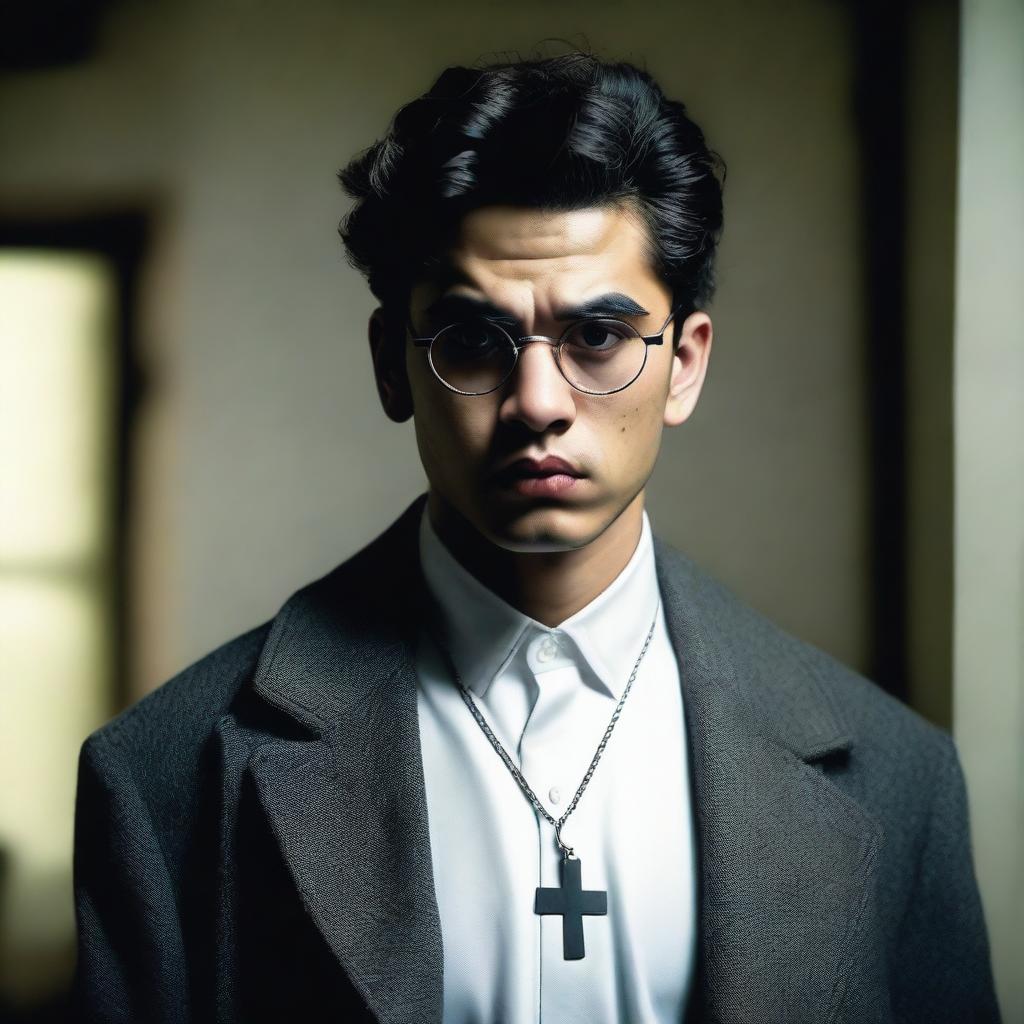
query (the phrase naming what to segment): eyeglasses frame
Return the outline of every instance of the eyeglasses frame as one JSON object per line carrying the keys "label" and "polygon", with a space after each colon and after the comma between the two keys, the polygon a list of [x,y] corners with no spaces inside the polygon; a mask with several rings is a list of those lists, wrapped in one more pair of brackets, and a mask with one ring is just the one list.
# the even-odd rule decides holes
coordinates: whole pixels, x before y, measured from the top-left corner
{"label": "eyeglasses frame", "polygon": [[[483,392],[468,392],[455,388],[441,377],[434,365],[431,352],[431,345],[443,332],[464,321],[456,321],[443,327],[430,337],[417,337],[410,318],[407,323],[412,342],[416,347],[427,348],[428,363],[434,375],[441,384],[453,392],[468,397],[479,397],[492,393],[502,387],[513,374],[518,363],[520,350],[528,343],[543,341],[553,347],[556,365],[564,380],[580,393],[598,397],[619,393],[629,387],[639,378],[646,366],[648,346],[664,344],[664,333],[683,307],[681,303],[672,309],[659,332],[645,337],[632,325],[615,317],[588,317],[573,321],[567,326],[558,339],[549,336],[537,335],[522,336],[515,340],[500,322],[484,317],[474,318],[484,320],[501,331],[509,341],[514,353],[514,360],[508,372],[496,386]],[[587,391],[577,386],[566,376],[561,363],[561,349],[569,333],[581,324],[608,321],[620,324],[635,332],[645,344],[644,360],[634,377],[621,387],[605,392]]]}

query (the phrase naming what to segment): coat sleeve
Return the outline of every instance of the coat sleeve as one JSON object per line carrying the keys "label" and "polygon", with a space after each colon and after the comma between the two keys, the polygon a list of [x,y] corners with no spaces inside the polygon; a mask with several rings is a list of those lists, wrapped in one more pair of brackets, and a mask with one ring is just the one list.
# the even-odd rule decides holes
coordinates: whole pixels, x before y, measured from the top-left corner
{"label": "coat sleeve", "polygon": [[75,906],[78,932],[78,957],[73,989],[74,1021],[112,1023],[145,1021],[160,1024],[189,1020],[184,951],[174,889],[153,823],[123,754],[105,733],[96,733],[85,742],[80,753],[75,814],[74,853]]}
{"label": "coat sleeve", "polygon": [[949,736],[943,736],[942,754],[936,766],[929,821],[892,968],[896,1020],[918,1024],[997,1024],[1001,1020],[996,1001],[986,929],[972,858],[965,780],[957,753]]}

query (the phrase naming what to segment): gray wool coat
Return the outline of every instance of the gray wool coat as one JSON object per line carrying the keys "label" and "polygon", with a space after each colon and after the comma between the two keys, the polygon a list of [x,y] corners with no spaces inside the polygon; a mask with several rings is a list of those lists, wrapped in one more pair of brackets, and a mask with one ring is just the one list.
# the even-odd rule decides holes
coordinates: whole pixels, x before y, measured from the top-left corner
{"label": "gray wool coat", "polygon": [[[416,544],[422,495],[384,534],[346,562],[292,596],[274,619],[214,651],[87,738],[80,756],[75,839],[75,887],[79,951],[74,1001],[81,1020],[111,1022],[323,1020],[426,1024],[442,1020],[442,933],[434,891],[418,721],[413,644],[424,598]],[[910,1022],[961,1024],[998,1021],[986,933],[971,857],[964,780],[950,737],[823,652],[786,634],[658,539],[655,562],[685,701],[698,854],[698,967],[687,1021],[763,1024]]]}

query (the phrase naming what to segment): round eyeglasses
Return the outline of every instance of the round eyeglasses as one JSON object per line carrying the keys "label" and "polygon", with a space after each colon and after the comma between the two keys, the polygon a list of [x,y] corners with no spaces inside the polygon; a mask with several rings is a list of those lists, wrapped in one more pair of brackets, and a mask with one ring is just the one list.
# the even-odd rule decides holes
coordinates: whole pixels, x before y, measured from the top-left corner
{"label": "round eyeglasses", "polygon": [[557,367],[572,388],[591,395],[608,395],[625,389],[639,377],[646,363],[648,346],[662,344],[666,330],[679,311],[678,307],[671,312],[658,334],[643,336],[628,323],[612,318],[590,318],[571,323],[558,339],[536,335],[513,338],[499,323],[482,317],[448,325],[431,337],[417,337],[410,324],[413,345],[427,348],[428,362],[435,375],[444,386],[460,395],[475,396],[487,394],[500,388],[515,370],[521,348],[532,341],[552,344]]}

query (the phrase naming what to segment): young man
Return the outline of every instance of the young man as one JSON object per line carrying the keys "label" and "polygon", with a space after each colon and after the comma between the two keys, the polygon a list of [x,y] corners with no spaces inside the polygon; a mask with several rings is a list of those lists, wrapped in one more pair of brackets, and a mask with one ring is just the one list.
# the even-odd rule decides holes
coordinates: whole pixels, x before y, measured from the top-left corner
{"label": "young man", "polygon": [[368,326],[378,391],[388,417],[412,421],[430,489],[368,548],[290,598],[276,618],[206,657],[87,740],[81,758],[76,859],[80,949],[77,994],[86,1019],[108,1021],[371,1020],[393,1022],[845,1022],[997,1020],[986,936],[971,860],[963,779],[950,738],[829,656],[781,632],[652,535],[643,500],[664,427],[682,425],[695,409],[711,353],[712,262],[722,218],[717,162],[695,124],[638,69],[579,55],[443,73],[429,93],[399,111],[388,134],[341,173],[355,204],[341,234],[380,302]]}

